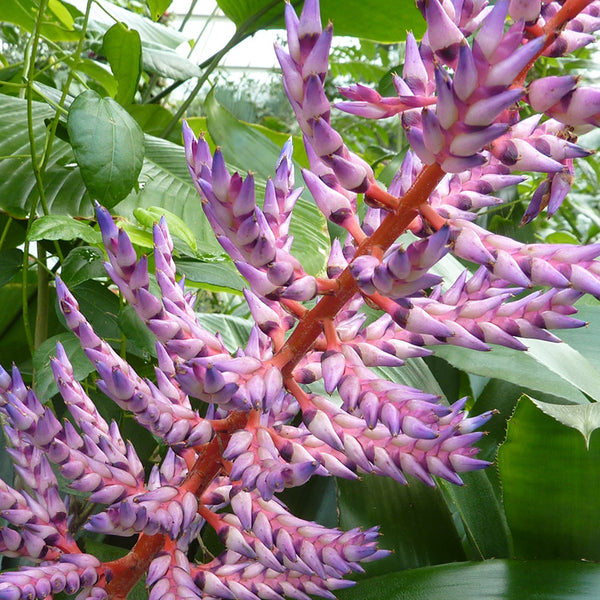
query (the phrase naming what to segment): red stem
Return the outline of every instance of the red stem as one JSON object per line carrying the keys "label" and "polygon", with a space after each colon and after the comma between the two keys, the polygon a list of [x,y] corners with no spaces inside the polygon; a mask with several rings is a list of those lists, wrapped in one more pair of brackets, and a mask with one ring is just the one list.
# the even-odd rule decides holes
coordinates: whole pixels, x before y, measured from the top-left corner
{"label": "red stem", "polygon": [[[348,267],[336,278],[339,283],[339,291],[321,298],[314,308],[302,318],[275,358],[284,375],[290,379],[291,371],[315,341],[321,333],[323,321],[334,318],[348,301],[357,293],[358,287]],[[424,168],[404,197],[400,201],[396,210],[390,212],[375,232],[357,247],[356,256],[370,254],[375,248],[384,253],[405,230],[418,213],[417,208],[426,201],[445,174],[437,163]],[[277,360],[281,356],[285,356],[285,360]],[[371,195],[374,189],[370,189]]]}
{"label": "red stem", "polygon": [[[135,545],[127,555],[117,560],[105,563],[105,567],[112,572],[112,580],[107,584],[106,589],[108,595],[111,600],[126,600],[128,594],[147,570],[154,557],[164,548],[167,537],[163,534],[148,535],[141,533]],[[222,469],[222,452],[233,432],[244,428],[249,418],[248,412],[235,411],[220,424],[228,427],[224,430],[217,432],[212,440],[198,449],[198,458],[180,487],[181,491],[193,491],[199,498]]]}

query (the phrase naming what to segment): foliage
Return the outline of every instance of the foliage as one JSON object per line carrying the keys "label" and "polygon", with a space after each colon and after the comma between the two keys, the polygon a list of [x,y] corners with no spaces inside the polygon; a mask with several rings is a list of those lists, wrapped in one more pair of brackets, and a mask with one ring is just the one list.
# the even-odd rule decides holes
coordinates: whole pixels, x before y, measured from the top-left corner
{"label": "foliage", "polygon": [[[105,273],[106,252],[92,201],[108,206],[120,229],[126,232],[138,254],[147,253],[151,267],[158,257],[151,229],[163,214],[173,239],[172,258],[188,292],[198,293],[196,312],[201,327],[218,334],[228,352],[246,346],[254,320],[241,292],[248,284],[216,240],[189,172],[180,131],[184,115],[197,135],[201,130],[212,153],[220,145],[228,171],[253,172],[257,195],[263,198],[288,135],[293,134],[293,168],[315,166],[302,146],[301,131],[287,112],[274,113],[284,93],[276,88],[264,99],[254,98],[251,83],[234,98],[231,83],[216,83],[216,67],[229,50],[260,29],[284,26],[284,3],[270,0],[217,2],[236,27],[235,35],[201,65],[192,64],[180,50],[190,42],[164,18],[169,1],[114,3],[103,0],[16,0],[0,5],[0,179],[0,364],[14,363],[43,405],[52,407],[59,419],[69,414],[53,377],[54,355],[73,365],[73,381],[80,381],[97,408],[99,419],[116,420],[124,437],[133,441],[145,474],[164,461],[166,449],[159,436],[101,394],[90,363],[62,313],[66,293],[56,289],[55,276],[60,275],[99,338],[142,377],[154,378],[155,337]],[[562,345],[530,338],[527,353],[499,345],[485,353],[455,345],[435,346],[435,356],[408,358],[404,367],[377,366],[379,377],[442,397],[450,405],[469,395],[469,416],[496,414],[486,425],[489,434],[478,442],[479,458],[496,463],[490,469],[461,474],[466,486],[457,488],[441,478],[433,488],[412,476],[408,488],[393,480],[364,474],[359,481],[319,478],[279,494],[296,516],[333,528],[381,527],[380,547],[394,553],[366,565],[356,588],[335,592],[339,598],[480,598],[488,592],[502,598],[595,598],[600,585],[597,499],[598,457],[600,354],[597,346],[600,304],[588,295],[578,302],[579,317],[589,323],[585,330],[562,330]],[[333,82],[325,83],[329,98],[340,100],[336,86],[358,81],[375,86],[383,96],[395,96],[392,73],[403,70],[406,28],[421,38],[426,27],[412,2],[321,2],[322,16],[333,20],[337,34],[357,36],[361,40],[337,48],[332,57]],[[575,161],[575,185],[550,222],[538,218],[518,228],[546,174],[536,174],[500,192],[506,202],[477,211],[477,224],[525,243],[593,244],[600,234],[597,192],[600,160],[594,156]],[[363,121],[338,110],[330,119],[349,147],[370,164],[380,182],[390,187],[410,144],[395,121]],[[310,279],[324,276],[331,240],[346,236],[339,223],[327,222],[307,192],[297,202],[291,223],[292,251]],[[535,67],[534,78],[582,72],[593,81],[596,70],[593,54],[586,47],[566,57],[541,59]],[[88,551],[104,562],[127,556],[138,536],[118,538],[107,531],[89,539]],[[73,532],[100,506],[67,487],[67,481],[58,477],[59,491],[74,494],[69,510]],[[0,476],[14,488],[27,487],[27,468],[17,462],[16,474],[8,452],[1,453]],[[433,268],[450,283],[473,259],[447,256]],[[188,554],[202,562],[222,550],[222,542],[207,535]],[[2,569],[16,570],[24,560],[6,551]],[[596,129],[579,138],[582,147],[596,148],[598,133]],[[369,212],[363,189],[359,197],[358,214]],[[161,283],[150,274],[149,289],[155,293]],[[187,89],[182,101],[173,100],[173,91]],[[368,323],[376,319],[370,307],[364,308]],[[139,586],[130,597],[148,597]],[[203,402],[192,405],[205,416]]]}

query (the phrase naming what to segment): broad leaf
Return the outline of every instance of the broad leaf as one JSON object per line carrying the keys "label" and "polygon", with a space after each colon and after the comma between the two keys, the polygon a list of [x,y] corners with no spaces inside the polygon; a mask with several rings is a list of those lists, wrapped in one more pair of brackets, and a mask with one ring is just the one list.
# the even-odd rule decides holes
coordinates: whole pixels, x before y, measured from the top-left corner
{"label": "broad leaf", "polygon": [[0,252],[0,287],[5,285],[7,283],[21,270],[23,262],[23,254],[22,250],[14,248]]}
{"label": "broad leaf", "polygon": [[248,340],[253,322],[249,320],[237,316],[224,314],[201,313],[197,315],[200,323],[208,330],[213,333],[219,333],[222,337],[226,347],[230,352],[234,352],[240,347],[245,347]]}
{"label": "broad leaf", "polygon": [[33,363],[35,375],[34,380],[34,387],[39,399],[42,403],[56,394],[58,390],[52,371],[50,358],[56,356],[56,348],[57,342],[61,343],[73,367],[75,380],[79,382],[95,369],[86,356],[77,337],[70,332],[65,332],[47,339],[38,347],[33,357]]}
{"label": "broad leaf", "polygon": [[[39,197],[29,155],[30,151],[27,127],[22,126],[27,120],[26,100],[0,95],[0,156],[11,157],[0,161],[0,179],[2,183],[2,194],[0,194],[0,209],[18,219],[26,218],[29,214],[31,203]],[[45,176],[45,190],[47,203],[52,214],[65,214],[89,216],[92,212],[86,189],[78,169],[73,163],[73,154],[71,146],[57,138],[53,146],[53,152],[49,160]],[[53,118],[55,111],[44,104],[34,102],[32,107],[33,125],[33,133],[37,148],[43,147],[46,133],[45,119]]]}
{"label": "broad leaf", "polygon": [[[330,19],[334,24],[334,34],[359,37],[385,43],[393,43],[406,39],[406,31],[411,29],[417,34],[422,34],[425,29],[425,22],[413,2],[398,2],[382,4],[373,0],[346,0],[342,3],[337,0],[321,0],[321,14],[324,24]],[[260,28],[283,28],[283,5],[275,0],[248,0],[244,2],[233,0],[218,0],[218,5],[223,11],[237,26],[239,31],[250,34]],[[297,0],[291,2],[298,13],[302,3]]]}
{"label": "broad leaf", "polygon": [[232,262],[227,260],[215,260],[209,261],[186,259],[175,259],[178,273],[186,277],[186,283],[193,282],[199,284],[200,287],[214,291],[240,292],[248,285],[240,275]]}
{"label": "broad leaf", "polygon": [[338,480],[338,509],[341,528],[380,526],[381,535],[380,546],[393,551],[389,557],[364,565],[370,576],[398,570],[461,560],[466,558],[451,512],[438,488],[430,488],[410,477],[410,486],[402,485],[391,479],[367,474],[358,481]]}
{"label": "broad leaf", "polygon": [[525,340],[529,348],[527,353],[542,365],[596,400],[600,400],[600,372],[582,355],[566,343],[560,344],[545,342],[538,340]]}
{"label": "broad leaf", "polygon": [[486,562],[450,564],[392,573],[359,582],[356,587],[335,592],[339,600],[480,600],[484,599],[495,600],[597,600],[600,584],[600,565],[573,561],[537,561],[491,560]]}
{"label": "broad leaf", "polygon": [[555,396],[557,400],[564,399],[572,403],[587,403],[587,398],[577,388],[557,374],[538,362],[526,353],[495,345],[490,352],[480,352],[464,348],[446,345],[433,347],[434,353],[454,366],[465,371],[479,376],[502,379],[514,384]]}
{"label": "broad leaf", "polygon": [[95,92],[89,90],[79,95],[71,104],[67,123],[71,144],[84,181],[90,193],[109,209],[125,197],[136,184],[142,167],[144,154],[144,138],[142,130],[133,118],[118,104],[110,98],[102,98]]}
{"label": "broad leaf", "polygon": [[[61,42],[76,41],[79,37],[79,32],[74,30],[71,23],[65,23],[66,17],[64,7],[57,1],[53,0],[50,7],[51,11],[46,13],[41,25],[41,35],[50,40],[56,42]],[[38,2],[31,0],[10,0],[0,4],[0,22],[6,22],[15,24],[30,33],[34,30],[38,6]]]}
{"label": "broad leaf", "polygon": [[461,477],[465,483],[463,487],[456,486],[440,479],[439,485],[449,507],[455,518],[455,522],[468,558],[475,560],[506,557],[511,557],[511,536],[506,519],[503,506],[496,494],[492,484],[485,471],[477,471],[468,473],[462,473]]}
{"label": "broad leaf", "polygon": [[562,424],[577,430],[583,435],[587,447],[589,450],[590,439],[594,431],[600,427],[600,403],[593,403],[582,405],[567,405],[549,404],[538,400],[532,399],[538,408],[548,415],[552,417]]}
{"label": "broad leaf", "polygon": [[103,40],[103,50],[117,82],[118,88],[116,99],[121,105],[125,106],[133,102],[141,74],[142,62],[141,40],[138,31],[130,30],[122,23],[115,23],[105,34]]}
{"label": "broad leaf", "polygon": [[[498,468],[503,491],[506,516],[513,536],[515,556],[522,559],[547,558],[600,560],[600,541],[595,524],[600,523],[600,505],[597,500],[597,491],[600,487],[600,447],[593,435],[589,450],[579,432],[560,423],[540,410],[528,397],[522,397],[508,425],[507,437],[498,454]],[[583,408],[577,406],[564,408]]]}
{"label": "broad leaf", "polygon": [[104,264],[104,256],[103,251],[96,247],[82,246],[73,249],[66,257],[61,266],[61,271],[60,275],[65,284],[70,288],[90,279],[101,277],[106,275]]}
{"label": "broad leaf", "polygon": [[46,215],[39,218],[32,223],[27,239],[30,241],[49,240],[71,240],[80,239],[91,244],[101,243],[102,239],[100,233],[91,228],[89,224],[72,218],[67,216],[57,215]]}

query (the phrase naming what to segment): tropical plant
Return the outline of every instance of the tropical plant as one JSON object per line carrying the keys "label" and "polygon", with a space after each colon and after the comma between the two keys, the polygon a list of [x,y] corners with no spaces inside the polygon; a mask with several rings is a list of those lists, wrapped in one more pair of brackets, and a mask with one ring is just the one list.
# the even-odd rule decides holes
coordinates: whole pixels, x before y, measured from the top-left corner
{"label": "tropical plant", "polygon": [[[18,600],[77,593],[80,599],[143,597],[145,584],[152,600],[179,598],[333,598],[455,598],[596,597],[600,581],[595,484],[600,474],[594,431],[600,425],[598,351],[594,340],[600,284],[600,244],[590,242],[598,232],[590,185],[597,167],[591,152],[577,143],[577,136],[599,126],[600,92],[549,62],[589,46],[600,23],[599,2],[417,2],[427,27],[419,44],[412,33],[405,40],[402,76],[391,74],[393,97],[359,83],[342,87],[336,109],[371,120],[399,116],[406,140],[400,163],[383,153],[373,157],[377,170],[349,147],[335,125],[325,87],[333,26],[322,27],[318,0],[306,0],[299,18],[291,2],[218,3],[238,27],[232,40],[199,68],[176,53],[183,36],[105,0],[19,0],[1,10],[6,51],[0,98],[4,221],[0,294],[6,310],[0,359],[16,361],[11,373],[0,369],[0,406],[6,443],[0,494],[1,599]],[[304,147],[280,132],[239,122],[210,92],[204,100],[205,117],[183,123],[183,149],[174,129],[226,52],[253,31],[285,21],[288,44],[275,49]],[[399,3],[382,12],[364,1],[355,6],[323,3],[344,34],[365,32],[383,42],[398,42],[388,23],[407,9]],[[558,243],[537,243],[543,211],[570,226]],[[198,83],[173,114],[166,98],[191,77]],[[157,19],[171,3],[148,1],[149,13]],[[347,575],[366,569],[366,578],[354,589]],[[312,200],[295,184],[299,168]],[[32,33],[23,43],[16,28]]]}

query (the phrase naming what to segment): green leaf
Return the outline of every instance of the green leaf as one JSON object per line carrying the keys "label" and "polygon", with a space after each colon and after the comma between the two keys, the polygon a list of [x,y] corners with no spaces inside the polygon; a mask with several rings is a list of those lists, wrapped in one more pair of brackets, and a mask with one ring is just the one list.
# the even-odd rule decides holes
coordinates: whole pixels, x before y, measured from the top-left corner
{"label": "green leaf", "polygon": [[183,147],[162,139],[146,136],[146,150],[144,164],[140,177],[140,193],[132,193],[122,202],[114,208],[113,213],[122,215],[133,221],[133,211],[137,208],[155,208],[166,209],[181,219],[191,229],[199,247],[204,253],[218,255],[224,254],[202,210],[200,198],[193,184],[187,165]]}
{"label": "green leaf", "polygon": [[96,247],[84,246],[75,248],[68,254],[61,266],[61,277],[65,284],[70,288],[90,279],[105,276],[106,272],[104,266],[104,256],[103,251]]}
{"label": "green leaf", "polygon": [[[145,104],[147,105],[132,104],[127,107],[127,110],[140,126],[145,133],[159,137],[162,132],[169,123],[173,117],[173,114],[163,106],[156,104]],[[177,139],[171,140],[177,142]],[[181,133],[177,132],[178,136]]]}
{"label": "green leaf", "polygon": [[77,220],[67,216],[57,215],[48,215],[37,218],[32,224],[27,238],[29,241],[50,240],[71,240],[80,239],[91,244],[101,243],[102,239],[100,233],[92,228],[89,223]]}
{"label": "green leaf", "polygon": [[0,252],[0,288],[6,284],[21,270],[23,261],[23,254],[22,250],[14,248]]}
{"label": "green leaf", "polygon": [[156,355],[155,346],[156,338],[139,317],[132,306],[127,305],[120,311],[118,321],[120,329],[125,335],[128,341],[134,344],[137,349],[142,352],[146,360],[151,356]]}
{"label": "green leaf", "polygon": [[[335,34],[359,37],[385,43],[392,43],[405,40],[407,30],[413,30],[417,36],[425,32],[425,22],[413,2],[402,2],[386,3],[384,7],[374,0],[346,0],[342,3],[337,0],[320,0],[322,22],[333,21]],[[238,27],[238,31],[251,33],[260,28],[283,28],[283,9],[280,3],[273,0],[248,0],[241,2],[234,0],[218,0],[218,5],[223,11]],[[295,0],[291,3],[299,13],[301,1]]]}
{"label": "green leaf", "polygon": [[[77,63],[77,71],[88,76],[103,88],[109,96],[113,97],[117,94],[118,88],[117,82],[107,65],[87,58],[81,58]],[[65,65],[72,66],[74,63],[73,58],[69,57],[64,59]]]}
{"label": "green leaf", "polygon": [[[256,174],[257,184],[274,174],[275,165],[282,149],[261,133],[238,120],[216,100],[214,93],[210,93],[207,97],[205,104],[209,132],[215,144],[221,145],[225,160],[243,173],[249,170]],[[308,273],[315,275],[320,274],[324,270],[329,252],[329,239],[325,220],[313,201],[301,196],[296,204],[291,223],[290,230],[294,237],[292,252],[300,261]],[[299,166],[295,165],[296,173],[299,173]]]}
{"label": "green leaf", "polygon": [[540,341],[542,340],[529,339],[525,341],[529,348],[527,354],[531,356],[542,365],[588,395],[596,400],[600,400],[600,372],[589,362],[587,358],[565,343],[560,344]]}
{"label": "green leaf", "polygon": [[183,80],[195,77],[199,77],[201,74],[199,67],[186,58],[182,56],[172,49],[156,44],[146,43],[142,45],[143,53],[142,55],[144,70],[151,73],[155,73],[163,77],[179,80]]}
{"label": "green leaf", "polygon": [[[2,183],[2,194],[0,194],[0,209],[18,219],[28,218],[32,202],[38,200],[39,196],[29,154],[30,152],[27,127],[22,126],[27,122],[27,104],[25,100],[0,94],[0,156],[13,157],[0,160],[0,179]],[[53,145],[53,151],[48,163],[44,180],[46,198],[49,210],[53,214],[66,214],[81,216],[91,216],[92,207],[79,171],[73,163],[73,154],[71,146],[57,138]],[[46,134],[46,126],[43,120],[54,117],[55,111],[46,105],[34,102],[32,107],[33,133],[37,149],[43,147]]]}
{"label": "green leaf", "polygon": [[103,40],[103,50],[117,82],[118,90],[115,100],[124,106],[132,103],[135,95],[142,70],[142,57],[141,40],[138,32],[134,30],[129,30],[125,24],[116,22],[105,34]]}
{"label": "green leaf", "polygon": [[536,406],[546,414],[552,417],[562,424],[577,430],[583,435],[586,444],[586,448],[589,450],[590,439],[594,431],[600,427],[600,403],[592,403],[585,405],[565,405],[549,404],[538,400],[532,399]]}
{"label": "green leaf", "polygon": [[74,153],[84,181],[90,193],[108,208],[112,207],[126,196],[137,182],[143,164],[144,152],[144,139],[142,130],[132,117],[118,104],[110,98],[101,98],[96,92],[89,90],[79,95],[72,103],[68,115],[67,126]]}
{"label": "green leaf", "polygon": [[164,217],[167,223],[170,233],[185,242],[194,253],[198,253],[198,245],[193,233],[183,220],[171,212],[161,207],[151,207],[147,209],[141,208],[134,210],[134,216],[144,226],[151,228]]}
{"label": "green leaf", "polygon": [[249,337],[252,325],[251,321],[234,315],[205,313],[199,313],[197,316],[201,325],[211,332],[220,334],[226,347],[230,352],[234,352],[240,347],[245,347]]}
{"label": "green leaf", "polygon": [[175,259],[178,274],[185,276],[187,283],[191,281],[196,283],[203,284],[202,287],[215,291],[241,292],[247,285],[231,261],[222,260],[216,261],[208,261],[188,259]]}
{"label": "green leaf", "polygon": [[452,365],[469,373],[485,377],[501,379],[536,391],[540,391],[554,396],[558,399],[566,399],[572,403],[588,403],[587,398],[577,388],[554,372],[538,362],[527,353],[495,345],[490,352],[480,352],[464,348],[446,345],[433,348],[436,356],[441,357]]}
{"label": "green leaf", "polygon": [[[63,12],[69,12],[56,0],[52,0],[51,7],[55,9],[44,15],[41,26],[41,35],[50,40],[57,42],[72,42],[78,40],[80,33],[64,22],[66,16]],[[0,6],[0,22],[9,22],[17,25],[27,32],[32,33],[34,29],[37,15],[38,3],[33,0],[11,0],[6,2],[2,2]]]}
{"label": "green leaf", "polygon": [[[93,29],[104,32],[114,25],[115,21],[124,23],[131,29],[135,29],[140,35],[143,44],[148,43],[161,45],[174,50],[180,45],[189,41],[187,37],[173,28],[166,27],[132,11],[105,0],[95,0],[91,7],[88,29]],[[84,13],[88,0],[64,0],[62,1],[76,7],[80,12]]]}
{"label": "green leaf", "polygon": [[[560,338],[581,354],[588,361],[593,365],[596,371],[600,371],[600,344],[597,343],[600,338],[600,305],[596,300],[586,297],[577,304],[578,313],[574,316],[587,322],[586,326],[582,328],[559,331]],[[585,300],[594,303],[589,305],[581,303]]]}
{"label": "green leaf", "polygon": [[455,522],[459,531],[467,556],[473,560],[479,560],[493,558],[506,558],[511,556],[511,535],[503,508],[485,471],[474,471],[460,474],[466,486],[455,486],[444,480],[439,480],[441,490],[451,511],[455,517]]}
{"label": "green leaf", "polygon": [[[97,0],[92,4],[88,26],[88,31],[96,33],[100,37],[117,22],[121,22],[131,29],[138,32],[141,40],[142,52],[142,62],[145,71],[174,79],[185,79],[200,75],[200,68],[176,51],[178,47],[190,41],[187,37],[173,28],[157,23],[139,14],[103,0]],[[87,0],[68,0],[68,2],[83,12],[86,6]]]}
{"label": "green leaf", "polygon": [[503,490],[506,515],[513,537],[516,558],[600,560],[600,539],[594,524],[600,522],[600,504],[597,500],[597,491],[600,485],[600,448],[597,437],[592,436],[589,451],[579,432],[562,424],[542,411],[530,398],[522,397],[508,425],[506,440],[498,451],[498,469]]}
{"label": "green leaf", "polygon": [[155,22],[161,17],[171,4],[173,0],[146,0],[151,13],[152,18]]}
{"label": "green leaf", "polygon": [[94,370],[92,363],[86,356],[77,337],[72,332],[65,332],[47,339],[39,346],[33,356],[34,378],[34,387],[37,395],[41,402],[54,396],[58,391],[51,368],[50,358],[56,356],[56,346],[57,342],[61,343],[73,367],[75,380],[80,381]]}
{"label": "green leaf", "polygon": [[451,564],[393,573],[365,580],[352,588],[335,592],[340,600],[554,600],[597,600],[600,584],[600,565],[573,561],[535,561],[491,560],[483,562]]}
{"label": "green leaf", "polygon": [[379,546],[394,551],[390,556],[365,566],[370,576],[392,571],[466,559],[465,554],[451,514],[438,488],[429,488],[419,481],[411,479],[409,486],[404,486],[391,479],[366,474],[358,481],[338,480],[338,508],[341,528],[380,526],[382,536]]}

